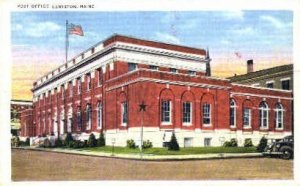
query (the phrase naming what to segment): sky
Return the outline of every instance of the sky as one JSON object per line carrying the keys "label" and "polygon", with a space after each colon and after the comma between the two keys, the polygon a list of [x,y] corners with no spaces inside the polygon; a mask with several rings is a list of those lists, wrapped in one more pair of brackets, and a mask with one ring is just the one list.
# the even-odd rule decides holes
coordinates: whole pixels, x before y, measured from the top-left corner
{"label": "sky", "polygon": [[81,12],[44,11],[40,12],[11,12],[11,24],[12,78],[12,99],[32,100],[31,90],[33,81],[65,62],[65,35],[66,19],[70,23],[81,25],[85,36],[70,35],[69,59],[92,46],[116,33],[146,39],[200,48],[209,49],[211,60],[212,76],[227,77],[246,73],[246,62],[249,58],[254,60],[254,71],[293,62],[293,12],[276,10],[260,11],[251,10],[241,11],[153,11]]}

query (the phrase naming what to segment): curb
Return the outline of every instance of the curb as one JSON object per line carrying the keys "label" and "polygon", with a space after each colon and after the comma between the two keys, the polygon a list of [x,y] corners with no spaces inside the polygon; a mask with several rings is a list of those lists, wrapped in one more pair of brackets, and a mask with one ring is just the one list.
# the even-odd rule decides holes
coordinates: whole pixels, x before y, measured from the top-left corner
{"label": "curb", "polygon": [[187,155],[153,155],[143,154],[142,158],[139,154],[116,154],[112,155],[111,153],[105,153],[101,152],[101,153],[97,152],[97,153],[89,151],[68,150],[56,149],[37,148],[19,147],[12,147],[12,149],[28,150],[37,151],[51,152],[56,153],[60,153],[78,155],[96,157],[108,158],[121,159],[133,160],[144,161],[178,161],[199,160],[221,159],[249,158],[260,158],[264,157],[262,153],[221,153],[209,154]]}

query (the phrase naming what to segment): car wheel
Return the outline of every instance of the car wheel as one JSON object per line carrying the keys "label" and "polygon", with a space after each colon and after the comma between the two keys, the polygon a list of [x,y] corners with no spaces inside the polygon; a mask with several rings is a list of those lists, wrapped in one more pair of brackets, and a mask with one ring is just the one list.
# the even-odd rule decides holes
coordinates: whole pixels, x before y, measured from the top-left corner
{"label": "car wheel", "polygon": [[293,156],[293,152],[292,148],[287,146],[284,146],[280,148],[280,152],[283,153],[281,156],[283,159],[291,159]]}

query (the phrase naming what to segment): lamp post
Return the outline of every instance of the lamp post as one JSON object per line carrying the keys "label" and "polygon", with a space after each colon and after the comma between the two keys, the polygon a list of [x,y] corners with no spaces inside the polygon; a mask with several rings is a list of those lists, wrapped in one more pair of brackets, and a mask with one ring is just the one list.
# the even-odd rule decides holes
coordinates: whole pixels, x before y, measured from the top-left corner
{"label": "lamp post", "polygon": [[113,138],[111,139],[112,145],[112,152],[111,156],[114,156],[114,150],[115,138]]}
{"label": "lamp post", "polygon": [[143,146],[142,148],[143,142],[143,133],[144,117],[144,113],[146,110],[146,108],[147,104],[146,106],[143,100],[142,103],[138,106],[140,107],[139,112],[142,112],[141,128],[140,141],[140,156],[142,160]]}

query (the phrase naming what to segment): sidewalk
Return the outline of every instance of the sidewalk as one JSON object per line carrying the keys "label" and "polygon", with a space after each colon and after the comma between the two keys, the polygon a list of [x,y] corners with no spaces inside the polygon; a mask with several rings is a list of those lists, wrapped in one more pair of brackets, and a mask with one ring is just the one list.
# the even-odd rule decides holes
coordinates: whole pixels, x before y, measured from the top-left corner
{"label": "sidewalk", "polygon": [[129,159],[136,160],[162,161],[175,160],[200,160],[211,159],[244,158],[252,158],[263,157],[262,153],[220,153],[204,154],[182,155],[159,155],[143,154],[142,157],[139,153],[129,154],[115,154],[103,152],[94,152],[86,150],[76,149],[69,149],[47,148],[25,147],[16,147],[18,148],[13,147],[13,149],[22,149],[26,150],[43,151],[61,153],[72,154],[90,156],[100,157],[115,158]]}

